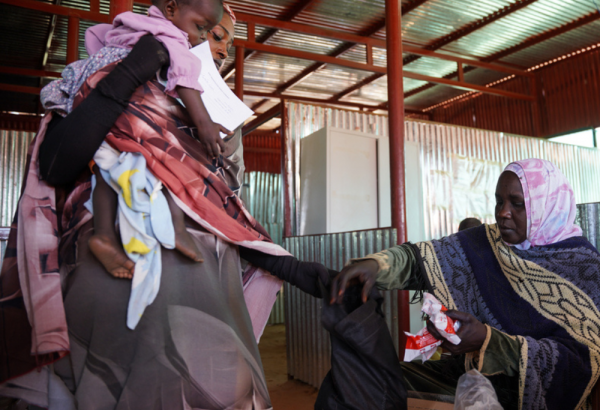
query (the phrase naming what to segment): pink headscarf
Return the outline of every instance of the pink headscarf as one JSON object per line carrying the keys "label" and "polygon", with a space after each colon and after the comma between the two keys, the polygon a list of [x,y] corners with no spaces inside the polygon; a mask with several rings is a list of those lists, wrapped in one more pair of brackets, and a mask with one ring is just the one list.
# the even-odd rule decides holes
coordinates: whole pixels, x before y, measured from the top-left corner
{"label": "pink headscarf", "polygon": [[506,167],[504,172],[510,171],[517,175],[522,185],[527,217],[527,239],[516,247],[527,250],[531,246],[540,246],[552,244],[576,236],[582,236],[582,229],[574,224],[576,213],[576,205],[573,191],[567,179],[555,165],[548,161],[534,158],[513,162]]}
{"label": "pink headscarf", "polygon": [[223,7],[225,12],[229,15],[234,25],[236,24],[236,19],[235,15],[230,6],[224,3],[223,2]]}

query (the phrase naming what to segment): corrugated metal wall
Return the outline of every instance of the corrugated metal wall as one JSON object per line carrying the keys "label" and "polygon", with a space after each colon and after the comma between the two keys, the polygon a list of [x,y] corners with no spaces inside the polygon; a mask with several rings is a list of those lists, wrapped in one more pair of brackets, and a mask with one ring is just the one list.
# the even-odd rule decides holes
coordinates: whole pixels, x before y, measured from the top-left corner
{"label": "corrugated metal wall", "polygon": [[282,205],[281,182],[281,175],[277,174],[262,172],[246,172],[244,175],[244,183],[241,195],[247,209],[254,217],[267,231],[275,243],[282,244]]}
{"label": "corrugated metal wall", "polygon": [[[248,210],[267,231],[275,243],[282,244],[282,220],[283,222],[282,210],[281,174],[262,172],[246,172],[244,176],[244,183],[242,193],[242,198]],[[283,288],[277,298],[268,321],[269,325],[284,323],[284,290]]]}
{"label": "corrugated metal wall", "polygon": [[[284,287],[286,292],[286,327],[288,374],[317,388],[330,367],[330,347],[329,334],[321,327],[320,314],[322,300],[310,296],[286,283]],[[332,269],[340,270],[348,259],[359,257],[388,248],[396,244],[396,231],[389,228],[363,231],[285,238],[284,247],[301,260],[319,262]],[[398,349],[397,304],[397,291],[383,291],[385,300],[383,308],[390,331]]]}
{"label": "corrugated metal wall", "polygon": [[[456,167],[456,157],[462,157],[483,162],[488,172],[487,190],[480,192],[479,200],[491,203],[496,180],[503,166],[514,160],[536,157],[552,161],[563,171],[573,186],[578,203],[600,202],[600,150],[549,142],[543,139],[522,137],[496,132],[429,122],[406,120],[405,125],[405,140],[418,142],[420,148],[425,211],[425,234],[428,239],[438,238],[457,231],[459,210],[455,211],[453,204],[454,189],[460,172]],[[287,102],[288,124],[285,137],[287,154],[292,160],[287,166],[290,174],[289,190],[292,196],[292,223],[293,233],[297,232],[300,217],[294,205],[300,196],[300,139],[326,126],[330,126],[387,136],[387,116],[310,105],[294,102]]]}
{"label": "corrugated metal wall", "polygon": [[[596,49],[535,71],[540,105],[539,109],[540,135],[546,137],[585,128],[600,127],[600,50]],[[496,131],[533,136],[535,131],[530,103],[512,99],[487,95],[479,95],[475,97],[462,100],[431,110],[432,120],[438,122],[479,128]],[[523,78],[518,78],[499,85],[495,88],[521,93],[530,93],[530,84]]]}
{"label": "corrugated metal wall", "polygon": [[247,172],[257,171],[278,174],[281,172],[281,134],[273,132],[263,132],[255,131],[243,137],[244,155],[244,161]]}
{"label": "corrugated metal wall", "polygon": [[421,150],[421,159],[424,193],[424,201],[426,205],[425,234],[428,239],[438,238],[455,232],[459,221],[463,216],[460,209],[455,209],[454,203],[458,201],[457,180],[461,178],[460,170],[456,169],[457,160],[459,156],[482,162],[485,170],[496,170],[487,176],[488,180],[483,183],[487,188],[486,192],[478,192],[477,197],[488,204],[489,214],[484,218],[488,222],[493,222],[493,194],[496,182],[502,168],[509,163],[516,160],[533,157],[546,159],[556,164],[566,176],[573,187],[577,203],[600,202],[600,150],[549,142],[542,139],[520,137],[476,129],[424,122],[406,122],[405,131],[405,139],[419,143]]}
{"label": "corrugated metal wall", "polygon": [[286,106],[288,119],[285,137],[287,141],[285,148],[287,158],[291,158],[291,162],[285,165],[289,180],[287,188],[292,199],[292,234],[297,234],[299,225],[299,212],[294,206],[300,195],[300,139],[328,126],[378,135],[388,136],[388,125],[387,116],[338,109],[321,106],[316,106],[294,102],[287,102]]}
{"label": "corrugated metal wall", "polygon": [[581,204],[577,205],[577,215],[575,223],[579,225],[582,229],[584,235],[597,249],[600,242],[600,203],[590,203],[588,204]]}
{"label": "corrugated metal wall", "polygon": [[0,225],[5,227],[10,226],[20,195],[28,147],[35,134],[30,132],[12,131],[0,130]]}

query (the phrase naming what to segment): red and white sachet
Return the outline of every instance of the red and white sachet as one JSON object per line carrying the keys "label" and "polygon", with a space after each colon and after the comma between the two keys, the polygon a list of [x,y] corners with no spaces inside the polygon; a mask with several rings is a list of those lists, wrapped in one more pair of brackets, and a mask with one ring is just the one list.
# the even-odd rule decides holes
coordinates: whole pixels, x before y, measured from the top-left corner
{"label": "red and white sachet", "polygon": [[[460,327],[460,322],[452,320],[444,312],[448,310],[431,294],[425,292],[422,311],[427,314],[439,333],[447,340],[456,345],[460,343],[461,339],[457,336],[456,332]],[[405,332],[407,339],[404,360],[407,362],[421,356],[423,361],[429,360],[436,351],[437,347],[441,345],[443,341],[435,338],[425,327],[415,335]]]}

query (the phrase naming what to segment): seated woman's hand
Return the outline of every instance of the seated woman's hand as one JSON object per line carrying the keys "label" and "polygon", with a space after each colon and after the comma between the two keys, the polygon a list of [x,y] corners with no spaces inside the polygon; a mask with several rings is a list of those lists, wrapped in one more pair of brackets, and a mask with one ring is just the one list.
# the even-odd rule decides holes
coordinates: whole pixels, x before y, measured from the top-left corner
{"label": "seated woman's hand", "polygon": [[371,289],[375,284],[377,274],[379,270],[379,264],[374,259],[367,259],[352,264],[343,268],[343,270],[333,279],[331,287],[331,303],[342,303],[345,290],[351,283],[356,282],[362,284],[363,288],[361,293],[363,302],[366,302]]}
{"label": "seated woman's hand", "polygon": [[487,334],[487,330],[486,326],[469,313],[452,310],[447,310],[446,315],[456,321],[460,321],[460,327],[456,333],[461,338],[461,342],[457,346],[451,343],[441,336],[431,321],[427,320],[427,329],[433,336],[439,340],[443,340],[441,347],[448,351],[453,355],[458,355],[480,350],[485,340]]}

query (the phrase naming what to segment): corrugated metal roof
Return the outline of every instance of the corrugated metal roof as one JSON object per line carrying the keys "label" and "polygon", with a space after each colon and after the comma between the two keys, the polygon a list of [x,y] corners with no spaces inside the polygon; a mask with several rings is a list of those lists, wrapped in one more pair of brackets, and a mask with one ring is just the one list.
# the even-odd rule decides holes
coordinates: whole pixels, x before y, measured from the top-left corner
{"label": "corrugated metal roof", "polygon": [[[594,4],[588,0],[530,0],[522,7],[523,0],[429,0],[413,8],[414,0],[402,0],[407,11],[401,20],[404,44],[437,49],[436,42],[452,34],[454,38],[437,51],[460,56],[483,59],[520,44],[541,33],[557,29],[595,11]],[[290,20],[297,23],[360,34],[383,23],[385,15],[385,0],[233,0],[228,2],[235,11],[267,18]],[[67,18],[58,16],[51,40],[46,65],[42,66],[51,25],[51,15],[0,4],[0,17],[3,21],[0,30],[0,66],[62,71],[66,60]],[[528,68],[598,42],[599,19],[502,58],[499,62],[514,66]],[[245,90],[270,93],[311,65],[312,61],[257,52],[245,61],[244,72]],[[329,64],[305,78],[283,94],[315,98],[328,98],[349,88],[374,73]],[[267,41],[269,45],[319,54],[330,54],[347,44],[341,41],[284,30],[277,30]],[[386,77],[384,76],[343,97],[342,101],[379,105],[387,100]],[[416,59],[405,66],[405,71],[437,77],[456,73],[456,63],[430,57]],[[407,106],[425,108],[465,92],[443,86],[434,86],[407,99]],[[34,99],[0,91],[0,99],[14,105],[17,110],[34,111],[38,109]],[[480,69],[466,72],[465,79],[481,85],[503,78],[506,74]],[[1,75],[0,82],[38,87],[48,82],[30,77]],[[366,61],[366,46],[356,45],[338,58],[362,63]],[[373,61],[376,66],[386,66],[386,49],[373,47]],[[90,2],[85,0],[61,0],[61,6],[89,10]],[[82,21],[80,25],[80,58],[86,58],[83,42],[85,30],[94,23]],[[405,92],[413,91],[427,83],[405,78]],[[246,25],[241,23],[236,26],[236,38],[247,39]],[[234,68],[235,52],[233,48],[224,67]],[[479,28],[464,36],[457,35],[475,23]],[[101,13],[109,13],[109,0],[101,0]],[[492,18],[504,8],[516,10],[497,19]],[[148,6],[135,4],[133,11],[144,14]],[[256,38],[271,28],[256,25]],[[377,38],[385,38],[385,28],[372,35]],[[263,104],[258,111],[268,110],[269,104]],[[299,5],[304,5],[300,12],[292,13]],[[233,86],[235,74],[227,80]],[[56,4],[57,0],[37,0]]]}
{"label": "corrugated metal roof", "polygon": [[560,26],[574,20],[595,10],[594,4],[590,1],[574,0],[570,1],[560,0],[538,0],[528,6],[490,24],[450,44],[442,49],[462,55],[469,55],[482,58],[504,49],[511,45],[520,43],[530,37],[540,33]]}

